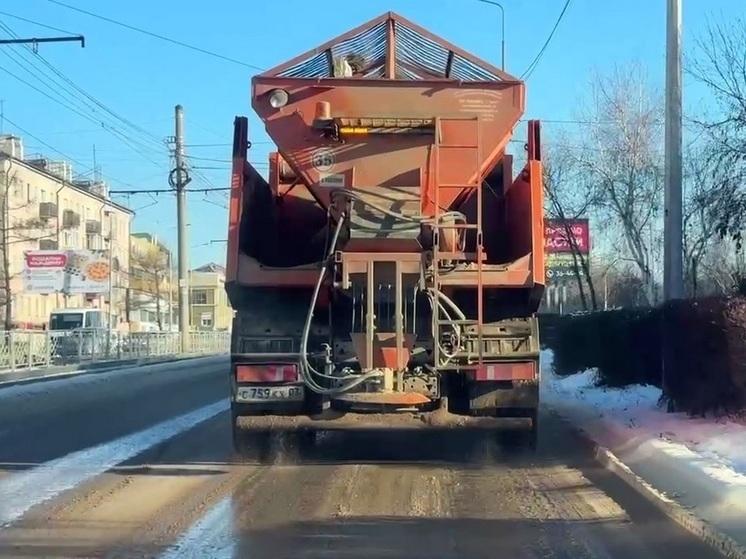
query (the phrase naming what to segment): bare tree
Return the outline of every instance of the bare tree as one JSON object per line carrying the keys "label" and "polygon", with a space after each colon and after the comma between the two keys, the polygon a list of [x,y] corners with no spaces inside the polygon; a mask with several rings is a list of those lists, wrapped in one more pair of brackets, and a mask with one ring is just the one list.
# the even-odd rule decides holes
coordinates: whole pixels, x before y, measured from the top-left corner
{"label": "bare tree", "polygon": [[713,195],[721,202],[714,207],[712,217],[716,219],[718,232],[722,236],[730,236],[740,243],[746,222],[743,217],[746,210],[746,56],[746,22],[739,18],[733,18],[725,23],[708,24],[705,33],[695,42],[696,52],[688,61],[686,67],[687,73],[707,87],[715,102],[712,114],[706,119],[696,120],[714,147],[712,157],[720,170],[717,188]]}
{"label": "bare tree", "polygon": [[149,310],[155,307],[156,320],[159,330],[163,330],[163,314],[162,309],[164,295],[168,296],[168,291],[171,287],[169,280],[169,271],[170,259],[168,253],[153,247],[148,250],[131,254],[131,262],[132,276],[129,281],[133,291],[137,296],[134,301],[131,308]]}
{"label": "bare tree", "polygon": [[37,244],[34,248],[38,248],[38,241],[56,239],[57,233],[51,231],[45,221],[36,217],[30,218],[24,217],[24,209],[30,204],[15,205],[11,203],[11,191],[16,182],[16,174],[8,171],[1,171],[0,176],[0,253],[0,304],[3,308],[3,324],[5,330],[11,330],[13,325],[12,290],[12,282],[15,276],[11,264],[11,251],[14,246],[20,244]]}
{"label": "bare tree", "polygon": [[589,122],[584,128],[578,160],[594,193],[594,201],[598,217],[612,227],[618,228],[623,251],[640,272],[649,304],[655,304],[657,289],[653,267],[656,260],[653,251],[659,236],[663,186],[662,128],[659,121],[663,111],[662,96],[648,87],[644,70],[638,64],[625,67],[618,67],[608,76],[596,74],[592,81],[590,105],[585,108],[582,120]]}
{"label": "bare tree", "polygon": [[743,287],[746,276],[746,256],[742,247],[735,240],[727,239],[712,243],[698,263],[698,281],[701,285],[698,292],[709,295],[732,295],[737,292]]}
{"label": "bare tree", "polygon": [[573,258],[575,278],[581,303],[583,310],[588,310],[588,301],[585,291],[585,284],[589,287],[591,309],[598,310],[598,304],[596,292],[588,261],[584,254],[583,247],[577,246],[576,238],[571,231],[571,220],[586,217],[594,203],[594,192],[584,188],[574,159],[568,155],[564,142],[560,142],[547,150],[547,155],[544,165],[544,190],[546,206],[545,211],[548,216],[564,224],[563,240],[568,243]]}
{"label": "bare tree", "polygon": [[695,297],[702,292],[699,283],[700,276],[699,271],[707,251],[711,248],[718,229],[718,216],[724,211],[723,202],[719,195],[721,187],[728,179],[727,174],[723,172],[724,168],[717,160],[718,149],[709,140],[702,140],[687,147],[684,155],[683,184],[684,191],[683,226],[683,242],[686,286],[691,296]]}

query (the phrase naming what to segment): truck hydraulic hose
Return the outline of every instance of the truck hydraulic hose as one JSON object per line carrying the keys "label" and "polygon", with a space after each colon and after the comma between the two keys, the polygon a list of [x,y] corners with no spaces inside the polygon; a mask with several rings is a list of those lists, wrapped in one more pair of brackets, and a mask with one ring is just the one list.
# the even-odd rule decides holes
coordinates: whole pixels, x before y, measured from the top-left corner
{"label": "truck hydraulic hose", "polygon": [[[462,310],[449,298],[443,293],[433,288],[429,288],[425,293],[427,295],[434,317],[432,334],[434,343],[438,343],[438,349],[446,358],[444,362],[438,364],[440,367],[445,365],[456,356],[448,352],[442,345],[437,335],[437,331],[434,320],[438,320],[439,314],[442,313],[446,319],[450,321],[454,320],[444,304],[448,305],[456,315],[458,320],[466,320],[466,317]],[[456,335],[455,346],[458,348],[461,344],[461,328],[457,325],[452,325]]]}
{"label": "truck hydraulic hose", "polygon": [[[371,379],[381,377],[383,373],[376,371],[357,375],[333,376],[315,370],[308,360],[308,342],[316,303],[331,260],[333,256],[344,221],[342,216],[338,221],[330,242],[329,249],[320,271],[306,318],[302,335],[300,352],[301,356],[300,372],[305,385],[318,394],[335,395],[347,392]],[[431,223],[433,219],[418,215],[407,215],[384,208],[372,203],[355,192],[345,189],[333,189],[330,194],[332,200],[337,197],[343,197],[360,202],[383,214],[398,220],[412,223],[425,224]],[[445,305],[450,306],[460,320],[465,320],[465,315],[452,300],[439,291],[431,288],[426,293],[434,313],[438,315],[442,314],[449,320],[453,320]],[[335,381],[348,381],[342,385],[332,388],[326,388],[318,384],[313,376]],[[441,220],[450,217],[466,224],[466,216],[460,212],[451,211],[438,216]],[[434,340],[439,346],[440,351],[446,356],[446,363],[453,358],[440,344],[440,340]],[[454,326],[456,333],[456,344],[460,345],[460,330],[459,326]]]}
{"label": "truck hydraulic hose", "polygon": [[[308,359],[308,342],[316,303],[330,262],[333,257],[341,230],[345,219],[341,217],[338,222],[333,234],[326,257],[323,261],[306,318],[301,340],[300,355],[301,359],[300,368],[301,376],[305,384],[314,392],[325,395],[337,395],[348,391],[371,379],[382,376],[381,372],[376,371],[358,375],[349,375],[341,377],[328,375],[315,370],[311,365]],[[313,377],[313,375],[336,381],[348,381],[341,386],[330,388],[326,388],[318,384]]]}

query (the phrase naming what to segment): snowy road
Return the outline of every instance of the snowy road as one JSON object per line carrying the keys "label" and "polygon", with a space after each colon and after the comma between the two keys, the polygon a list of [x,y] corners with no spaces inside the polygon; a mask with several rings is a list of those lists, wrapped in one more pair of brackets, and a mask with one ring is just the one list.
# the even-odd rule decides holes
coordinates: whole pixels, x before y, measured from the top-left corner
{"label": "snowy road", "polygon": [[535,455],[498,444],[482,433],[458,433],[458,439],[435,445],[432,433],[390,433],[377,440],[369,433],[324,435],[316,458],[300,465],[289,458],[264,466],[244,462],[232,453],[226,398],[226,358],[210,358],[0,390],[0,558],[136,557],[285,559],[290,558],[482,558],[502,556],[518,559],[559,558],[643,558],[714,559],[720,556],[667,519],[595,463],[569,428],[544,416],[539,450]]}

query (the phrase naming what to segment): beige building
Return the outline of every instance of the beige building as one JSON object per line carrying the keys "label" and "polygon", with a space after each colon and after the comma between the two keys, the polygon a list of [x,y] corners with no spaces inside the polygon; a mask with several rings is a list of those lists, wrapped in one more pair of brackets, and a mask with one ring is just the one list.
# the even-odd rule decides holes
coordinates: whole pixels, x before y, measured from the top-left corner
{"label": "beige building", "polygon": [[171,250],[155,236],[149,233],[132,233],[130,243],[130,278],[127,314],[131,331],[161,331],[178,330],[177,306],[178,296],[175,279],[178,275],[174,269],[175,264]]}
{"label": "beige building", "polygon": [[24,293],[21,278],[24,251],[44,249],[112,249],[112,311],[117,321],[123,318],[128,280],[130,227],[134,213],[129,209],[109,199],[107,186],[104,182],[75,180],[70,163],[24,157],[22,142],[18,137],[0,135],[0,214],[3,226],[0,230],[0,285],[0,328],[6,325],[6,306],[10,305],[10,317],[13,327],[41,328],[47,325],[51,311],[61,308],[97,307],[109,311],[108,295],[45,295]]}
{"label": "beige building", "polygon": [[225,288],[225,269],[219,265],[212,263],[190,271],[190,307],[191,327],[193,331],[216,330],[230,330],[232,323],[233,311],[230,306]]}

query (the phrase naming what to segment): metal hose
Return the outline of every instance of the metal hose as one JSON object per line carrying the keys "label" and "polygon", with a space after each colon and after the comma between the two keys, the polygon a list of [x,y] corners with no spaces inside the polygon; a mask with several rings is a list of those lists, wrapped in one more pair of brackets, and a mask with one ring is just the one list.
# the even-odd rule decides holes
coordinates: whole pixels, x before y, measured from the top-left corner
{"label": "metal hose", "polygon": [[[326,276],[329,263],[333,257],[344,222],[344,215],[338,221],[331,239],[328,252],[324,260],[319,274],[306,318],[301,339],[300,356],[301,356],[300,371],[305,385],[318,394],[329,395],[335,395],[347,392],[367,381],[374,378],[379,378],[384,374],[378,370],[362,374],[339,376],[333,376],[315,370],[308,360],[308,341],[310,334],[314,311],[323,282]],[[406,215],[377,205],[364,198],[354,191],[343,189],[333,189],[330,194],[332,200],[338,196],[343,196],[349,199],[356,200],[384,214],[401,221],[424,224],[431,223],[434,219],[419,215]],[[465,315],[457,305],[452,300],[436,289],[430,288],[426,292],[433,313],[437,316],[442,312],[446,319],[452,320],[451,316],[444,304],[450,307],[460,320],[466,320]],[[328,380],[340,381],[349,380],[344,385],[333,388],[326,388],[317,383],[313,377],[315,375]],[[466,223],[466,216],[460,212],[451,211],[438,216],[441,220],[450,217]],[[434,343],[438,343],[439,350],[447,357],[445,364],[453,358],[440,344],[433,333]],[[454,326],[457,339],[457,345],[460,344],[460,330],[459,326]]]}

